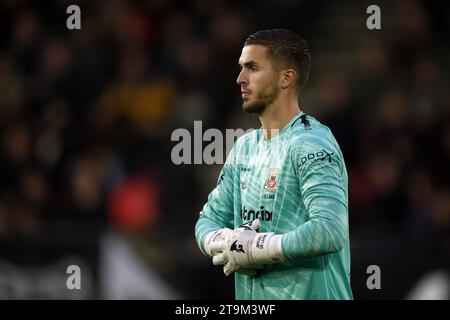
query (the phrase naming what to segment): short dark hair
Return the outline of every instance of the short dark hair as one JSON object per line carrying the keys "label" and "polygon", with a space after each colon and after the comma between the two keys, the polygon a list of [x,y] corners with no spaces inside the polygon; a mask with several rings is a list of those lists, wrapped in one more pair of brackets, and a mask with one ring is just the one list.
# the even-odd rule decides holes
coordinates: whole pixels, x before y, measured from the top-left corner
{"label": "short dark hair", "polygon": [[311,58],[307,43],[304,39],[294,32],[284,29],[272,29],[270,30],[261,30],[249,36],[245,41],[244,46],[251,45],[261,45],[267,48],[267,52],[270,58],[272,58],[276,68],[285,68],[287,67],[294,68],[299,76],[297,83],[297,90],[298,94],[308,79]]}

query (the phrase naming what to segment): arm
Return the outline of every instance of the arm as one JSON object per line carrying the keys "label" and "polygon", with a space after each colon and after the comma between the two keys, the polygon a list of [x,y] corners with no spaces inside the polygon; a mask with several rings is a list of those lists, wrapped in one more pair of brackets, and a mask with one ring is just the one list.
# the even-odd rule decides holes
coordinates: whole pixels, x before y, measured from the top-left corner
{"label": "arm", "polygon": [[220,173],[215,189],[209,194],[207,202],[200,213],[200,215],[195,227],[195,234],[198,246],[205,255],[211,255],[205,248],[205,241],[208,235],[211,235],[213,232],[223,228],[229,228],[233,229],[233,180],[234,174],[233,149]]}
{"label": "arm", "polygon": [[[340,251],[346,243],[348,235],[348,212],[347,183],[346,172],[340,150],[334,150],[317,142],[310,142],[299,146],[293,153],[293,165],[297,167],[297,175],[304,204],[310,218],[307,222],[299,226],[294,230],[283,235],[281,242],[283,254],[288,260],[317,256]],[[308,159],[308,153],[316,155],[314,159]]]}

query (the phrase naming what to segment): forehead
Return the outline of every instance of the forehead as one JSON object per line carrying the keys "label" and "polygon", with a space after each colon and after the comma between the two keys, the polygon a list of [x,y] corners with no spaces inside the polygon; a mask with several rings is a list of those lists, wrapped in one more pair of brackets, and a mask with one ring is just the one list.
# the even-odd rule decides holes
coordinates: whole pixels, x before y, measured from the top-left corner
{"label": "forehead", "polygon": [[241,55],[239,59],[239,64],[241,64],[242,65],[251,61],[259,63],[262,63],[269,62],[267,55],[267,48],[261,45],[248,45],[243,47]]}

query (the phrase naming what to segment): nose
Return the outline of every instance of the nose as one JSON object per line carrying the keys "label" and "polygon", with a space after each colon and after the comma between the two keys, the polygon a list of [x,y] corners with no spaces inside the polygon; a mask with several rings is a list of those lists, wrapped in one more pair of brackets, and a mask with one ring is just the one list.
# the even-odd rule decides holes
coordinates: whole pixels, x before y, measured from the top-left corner
{"label": "nose", "polygon": [[238,76],[236,80],[236,83],[239,85],[248,84],[248,80],[244,69],[242,69]]}

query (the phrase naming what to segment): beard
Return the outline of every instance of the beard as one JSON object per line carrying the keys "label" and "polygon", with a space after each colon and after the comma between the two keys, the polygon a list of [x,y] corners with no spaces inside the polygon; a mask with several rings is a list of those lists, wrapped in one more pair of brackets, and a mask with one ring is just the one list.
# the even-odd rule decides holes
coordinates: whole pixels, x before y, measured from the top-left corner
{"label": "beard", "polygon": [[270,87],[266,88],[257,94],[255,101],[251,102],[244,101],[242,106],[245,112],[253,114],[261,115],[271,103],[273,103],[278,96],[279,92],[279,88],[274,84]]}

